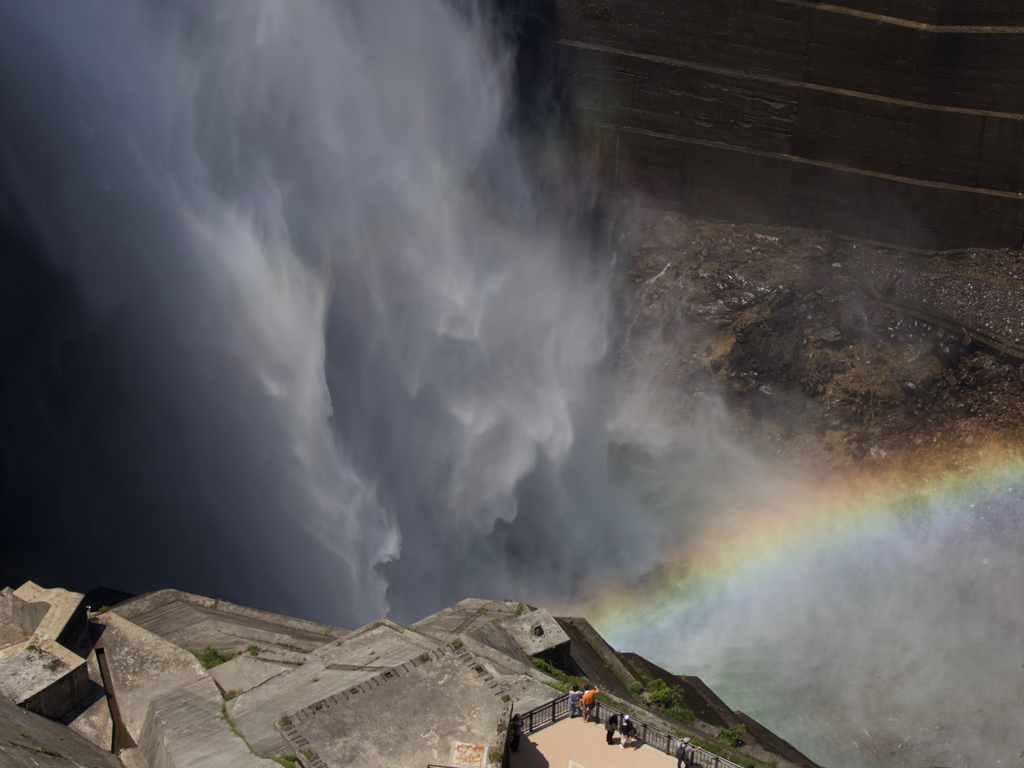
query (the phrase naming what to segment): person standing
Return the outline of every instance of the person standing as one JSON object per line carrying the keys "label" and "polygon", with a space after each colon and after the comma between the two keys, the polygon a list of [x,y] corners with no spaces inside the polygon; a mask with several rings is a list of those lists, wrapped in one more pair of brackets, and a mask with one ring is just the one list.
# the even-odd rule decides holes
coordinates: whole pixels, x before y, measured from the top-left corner
{"label": "person standing", "polygon": [[621,727],[620,728],[620,747],[624,749],[630,742],[632,736],[635,731],[633,724],[629,715],[624,715]]}
{"label": "person standing", "polygon": [[606,741],[608,745],[613,745],[613,740],[614,734],[617,729],[618,722],[616,714],[612,714],[608,719],[605,726],[606,730]]}
{"label": "person standing", "polygon": [[599,692],[598,688],[595,687],[584,691],[582,698],[584,722],[589,722],[589,719],[593,711],[596,696]]}
{"label": "person standing", "polygon": [[573,684],[568,695],[569,711],[570,718],[575,718],[581,714],[580,705],[580,701],[582,697],[577,684]]}
{"label": "person standing", "polygon": [[521,716],[518,713],[513,716],[511,724],[512,724],[513,733],[510,745],[510,752],[517,752],[519,749],[523,726],[523,721]]}
{"label": "person standing", "polygon": [[690,737],[684,737],[677,745],[676,751],[677,761],[677,768],[690,768],[695,765],[696,757],[695,753],[702,748],[696,747],[691,743]]}

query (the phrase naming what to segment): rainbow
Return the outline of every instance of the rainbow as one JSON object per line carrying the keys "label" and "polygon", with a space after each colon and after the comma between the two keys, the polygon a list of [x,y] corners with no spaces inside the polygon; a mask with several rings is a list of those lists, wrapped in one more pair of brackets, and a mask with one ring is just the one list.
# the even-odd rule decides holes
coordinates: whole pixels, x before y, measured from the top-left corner
{"label": "rainbow", "polygon": [[963,446],[958,455],[892,458],[892,470],[873,474],[859,472],[837,480],[782,480],[759,501],[723,509],[721,505],[681,541],[674,541],[666,550],[662,563],[639,584],[620,589],[601,588],[600,593],[586,597],[573,609],[589,618],[615,647],[633,644],[646,632],[677,625],[688,617],[699,617],[709,604],[741,596],[746,590],[812,558],[849,556],[861,549],[867,550],[914,527],[970,517],[979,505],[1009,500],[1024,493],[1024,456],[1018,447],[987,441],[977,447]]}

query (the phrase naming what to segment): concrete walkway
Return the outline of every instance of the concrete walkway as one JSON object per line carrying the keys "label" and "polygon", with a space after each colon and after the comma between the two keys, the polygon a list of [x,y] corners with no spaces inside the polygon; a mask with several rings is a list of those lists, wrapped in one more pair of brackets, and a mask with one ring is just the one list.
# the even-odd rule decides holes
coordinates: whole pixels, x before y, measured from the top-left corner
{"label": "concrete walkway", "polygon": [[617,735],[613,740],[615,745],[607,746],[604,726],[594,723],[584,724],[581,718],[567,719],[522,737],[519,751],[511,754],[510,768],[669,768],[675,765],[676,759],[647,746],[639,746],[635,741],[625,749],[620,748]]}

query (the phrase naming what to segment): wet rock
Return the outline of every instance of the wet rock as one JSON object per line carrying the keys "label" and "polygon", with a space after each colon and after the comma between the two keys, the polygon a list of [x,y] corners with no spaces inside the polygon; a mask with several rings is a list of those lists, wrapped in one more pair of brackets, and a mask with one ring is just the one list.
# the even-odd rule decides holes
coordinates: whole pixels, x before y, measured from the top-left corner
{"label": "wet rock", "polygon": [[817,339],[825,344],[836,344],[843,341],[843,335],[837,327],[830,326],[821,330],[817,335]]}

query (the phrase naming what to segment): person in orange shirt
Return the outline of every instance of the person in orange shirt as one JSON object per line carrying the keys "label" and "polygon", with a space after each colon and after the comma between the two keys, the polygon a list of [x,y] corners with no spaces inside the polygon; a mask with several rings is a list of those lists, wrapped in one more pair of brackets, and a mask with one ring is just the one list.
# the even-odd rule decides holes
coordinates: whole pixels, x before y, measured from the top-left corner
{"label": "person in orange shirt", "polygon": [[584,722],[589,722],[589,718],[593,710],[595,700],[596,696],[599,691],[596,687],[588,689],[587,690],[585,685],[585,690],[583,694],[582,701],[583,706]]}

